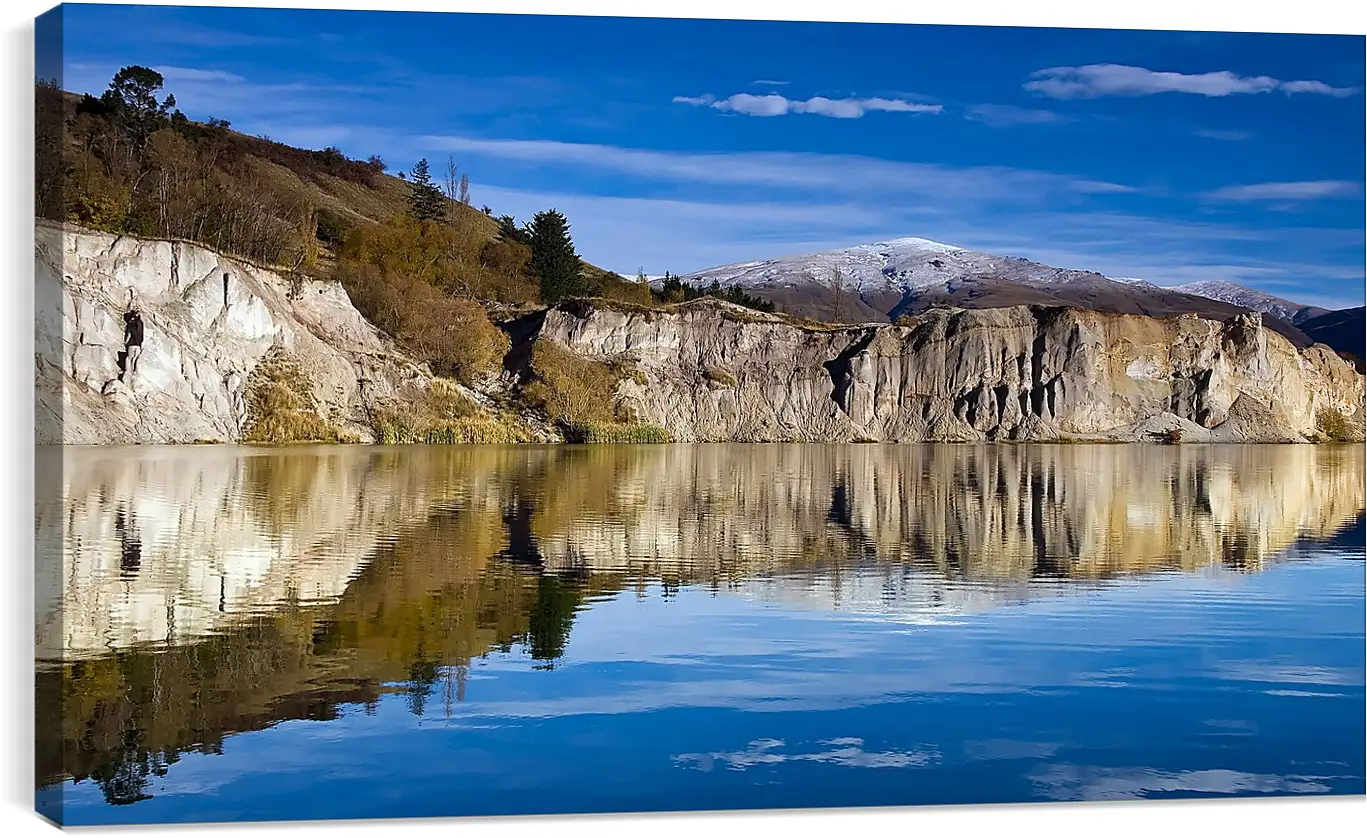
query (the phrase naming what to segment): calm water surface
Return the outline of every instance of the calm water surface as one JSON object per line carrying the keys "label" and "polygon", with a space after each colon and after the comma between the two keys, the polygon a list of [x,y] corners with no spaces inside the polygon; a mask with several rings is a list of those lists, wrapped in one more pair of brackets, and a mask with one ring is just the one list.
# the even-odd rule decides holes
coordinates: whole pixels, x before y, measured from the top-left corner
{"label": "calm water surface", "polygon": [[650,447],[159,448],[67,450],[63,501],[38,509],[38,541],[63,548],[38,590],[39,807],[69,824],[282,818],[374,817],[1364,793],[1364,449],[1332,446],[955,446],[677,445]]}

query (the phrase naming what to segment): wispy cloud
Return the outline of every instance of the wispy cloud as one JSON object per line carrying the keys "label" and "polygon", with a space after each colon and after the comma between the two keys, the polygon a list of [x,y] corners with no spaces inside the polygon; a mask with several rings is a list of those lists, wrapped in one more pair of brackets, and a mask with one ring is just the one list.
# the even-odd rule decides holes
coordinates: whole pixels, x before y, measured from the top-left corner
{"label": "wispy cloud", "polygon": [[759,85],[780,86],[789,84],[789,81],[785,81],[766,79],[757,79],[752,82],[753,85]]}
{"label": "wispy cloud", "polygon": [[1288,94],[1307,93],[1344,97],[1360,92],[1360,88],[1339,88],[1317,81],[1282,81],[1269,76],[1241,76],[1229,71],[1221,71],[1193,74],[1152,70],[1141,67],[1111,64],[1054,67],[1038,71],[1023,85],[1024,89],[1056,99],[1093,98],[1107,96],[1142,96],[1173,92],[1218,97],[1240,94],[1259,94],[1280,91]]}
{"label": "wispy cloud", "polygon": [[1335,198],[1358,198],[1361,194],[1361,188],[1358,183],[1342,180],[1319,180],[1318,181],[1276,182],[1229,186],[1204,193],[1203,197],[1213,200],[1239,202],[1270,201],[1300,201]]}
{"label": "wispy cloud", "polygon": [[699,107],[707,107],[720,111],[760,117],[776,117],[792,113],[811,114],[835,118],[855,119],[874,111],[906,113],[925,113],[940,114],[944,106],[913,102],[902,99],[878,98],[852,98],[834,99],[818,96],[803,100],[790,99],[777,94],[758,95],[739,93],[721,99],[710,94],[695,97],[675,96],[672,102]]}
{"label": "wispy cloud", "polygon": [[993,127],[1007,127],[1026,124],[1056,124],[1070,120],[1050,110],[1023,108],[1009,105],[981,104],[968,107],[965,112],[965,118],[971,121],[980,122]]}
{"label": "wispy cloud", "polygon": [[1282,91],[1288,93],[1309,93],[1327,95],[1338,97],[1346,97],[1360,92],[1361,88],[1340,88],[1331,86],[1319,81],[1307,80],[1309,81],[1296,81],[1284,82],[1279,86]]}
{"label": "wispy cloud", "polygon": [[414,139],[422,148],[543,164],[585,166],[653,180],[746,186],[765,186],[834,192],[850,195],[888,194],[919,195],[936,201],[959,200],[990,202],[1032,203],[1049,197],[1125,193],[1137,191],[1125,185],[1048,172],[994,166],[962,167],[898,161],[854,155],[789,152],[679,152],[538,140],[481,139],[455,136],[427,136]]}
{"label": "wispy cloud", "polygon": [[1251,134],[1247,132],[1236,130],[1204,129],[1197,129],[1192,133],[1196,136],[1211,139],[1226,141],[1243,141],[1251,138]]}
{"label": "wispy cloud", "polygon": [[163,76],[167,82],[178,82],[182,81],[195,82],[212,82],[239,83],[245,81],[244,77],[233,73],[221,70],[192,68],[162,65],[156,68]]}

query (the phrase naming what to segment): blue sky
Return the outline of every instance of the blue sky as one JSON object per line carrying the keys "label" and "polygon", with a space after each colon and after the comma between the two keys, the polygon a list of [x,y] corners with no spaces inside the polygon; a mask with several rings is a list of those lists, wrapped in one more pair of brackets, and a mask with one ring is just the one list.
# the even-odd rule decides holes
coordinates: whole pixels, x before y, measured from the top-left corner
{"label": "blue sky", "polygon": [[[1222,278],[1308,303],[1337,307],[1364,303],[1364,42],[1363,37],[201,8],[68,5],[61,81],[67,89],[100,93],[118,67],[134,62],[158,68],[187,116],[228,118],[235,129],[306,147],[337,146],[354,158],[380,154],[397,172],[424,155],[440,170],[449,154],[469,176],[474,203],[523,218],[551,205],[565,212],[584,258],[620,272],[684,273],[719,264],[915,235],[982,250],[1165,284]],[[56,74],[40,55],[39,75]]]}

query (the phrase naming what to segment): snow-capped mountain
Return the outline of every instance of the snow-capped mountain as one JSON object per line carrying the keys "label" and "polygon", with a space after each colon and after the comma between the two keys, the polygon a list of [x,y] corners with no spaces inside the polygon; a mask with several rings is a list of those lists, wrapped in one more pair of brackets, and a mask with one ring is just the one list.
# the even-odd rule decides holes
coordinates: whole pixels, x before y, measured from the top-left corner
{"label": "snow-capped mountain", "polygon": [[959,280],[981,278],[1041,284],[1104,279],[1099,273],[1056,268],[1016,257],[996,256],[922,238],[909,237],[815,253],[715,267],[682,278],[695,284],[709,284],[715,279],[723,285],[794,287],[813,284],[829,287],[836,270],[840,272],[843,287],[864,296],[944,286]]}
{"label": "snow-capped mountain", "polygon": [[1326,313],[1326,309],[1305,305],[1229,282],[1220,280],[1206,280],[1171,287],[1176,291],[1222,301],[1261,312],[1297,324]]}
{"label": "snow-capped mountain", "polygon": [[849,322],[885,321],[940,305],[980,308],[1033,304],[1074,306],[1103,311],[1163,317],[1189,313],[1222,320],[1251,309],[1265,314],[1267,324],[1303,346],[1311,340],[1291,323],[1295,317],[1314,316],[1317,310],[1229,283],[1206,282],[1168,289],[1134,277],[1110,278],[1097,272],[1054,267],[1018,257],[989,254],[922,238],[908,237],[820,252],[713,267],[681,278],[696,285],[740,286],[777,304],[781,311],[822,319]]}

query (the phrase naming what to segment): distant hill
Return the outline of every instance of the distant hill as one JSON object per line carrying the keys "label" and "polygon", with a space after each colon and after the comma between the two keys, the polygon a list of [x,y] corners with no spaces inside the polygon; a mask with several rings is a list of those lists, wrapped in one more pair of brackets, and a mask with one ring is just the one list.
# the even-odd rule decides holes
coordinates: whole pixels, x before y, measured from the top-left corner
{"label": "distant hill", "polygon": [[1367,359],[1367,319],[1364,315],[1367,308],[1360,306],[1354,308],[1332,311],[1304,321],[1300,325],[1301,329],[1316,342],[1326,344],[1341,354],[1350,355],[1359,372],[1364,370],[1364,359]]}
{"label": "distant hill", "polygon": [[1223,280],[1208,280],[1173,286],[1171,290],[1186,294],[1191,294],[1225,302],[1271,315],[1288,322],[1295,324],[1329,313],[1328,309],[1302,304]]}
{"label": "distant hill", "polygon": [[[1026,304],[1075,306],[1099,311],[1165,317],[1189,313],[1222,321],[1250,309],[1263,312],[1265,322],[1299,346],[1309,345],[1311,339],[1282,314],[1320,311],[1246,289],[1243,302],[1158,286],[1143,280],[1110,278],[1096,272],[1057,268],[1017,257],[996,256],[922,238],[904,238],[828,251],[715,267],[686,276],[684,280],[700,284],[718,281],[723,286],[739,285],[793,314],[827,320],[885,321],[919,313],[933,307],[995,308]],[[1285,305],[1268,306],[1263,298]]]}

